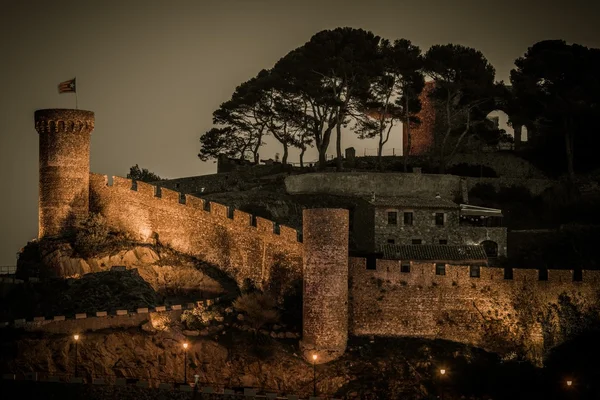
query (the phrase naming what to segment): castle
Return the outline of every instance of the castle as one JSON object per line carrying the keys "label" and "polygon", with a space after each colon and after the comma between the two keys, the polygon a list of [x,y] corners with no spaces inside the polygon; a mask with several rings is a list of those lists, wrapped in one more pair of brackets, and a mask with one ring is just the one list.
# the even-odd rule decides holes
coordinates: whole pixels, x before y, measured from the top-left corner
{"label": "castle", "polygon": [[345,352],[349,335],[368,336],[407,336],[453,340],[504,353],[521,351],[529,358],[540,362],[548,349],[568,339],[564,325],[575,323],[560,309],[565,303],[583,315],[596,307],[596,293],[600,277],[600,271],[584,271],[580,277],[567,270],[542,272],[534,269],[515,269],[478,266],[474,274],[472,265],[458,265],[450,259],[433,262],[418,260],[369,259],[348,256],[349,211],[342,209],[304,209],[302,232],[213,202],[149,184],[113,176],[111,185],[107,176],[89,173],[90,138],[94,127],[94,112],[80,110],[48,109],[35,111],[35,127],[40,136],[39,238],[49,238],[70,233],[92,212],[103,214],[112,230],[126,232],[143,242],[159,241],[177,250],[218,266],[240,283],[249,280],[260,288],[270,288],[284,294],[295,282],[303,281],[303,326],[301,347],[307,360],[318,354],[318,362],[327,362],[337,358]]}

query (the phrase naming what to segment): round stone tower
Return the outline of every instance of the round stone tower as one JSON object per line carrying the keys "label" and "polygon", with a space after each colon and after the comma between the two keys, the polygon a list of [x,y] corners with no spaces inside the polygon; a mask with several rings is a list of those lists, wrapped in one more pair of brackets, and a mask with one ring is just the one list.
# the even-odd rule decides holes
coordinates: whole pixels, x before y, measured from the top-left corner
{"label": "round stone tower", "polygon": [[348,335],[348,253],[349,231],[349,211],[344,209],[306,209],[303,213],[303,330],[301,348],[306,359],[313,362],[313,355],[317,355],[316,363],[323,363],[336,359],[345,352]]}
{"label": "round stone tower", "polygon": [[90,111],[67,109],[45,109],[35,111],[35,128],[39,135],[39,238],[62,235],[71,231],[76,224],[87,217],[89,209],[89,175],[90,143],[91,133],[94,128],[94,113]]}

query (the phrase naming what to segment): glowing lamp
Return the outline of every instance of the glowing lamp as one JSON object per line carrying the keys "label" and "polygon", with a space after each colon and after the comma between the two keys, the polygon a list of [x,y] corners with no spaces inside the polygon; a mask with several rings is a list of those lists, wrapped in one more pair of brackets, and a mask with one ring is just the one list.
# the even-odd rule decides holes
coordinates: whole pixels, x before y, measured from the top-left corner
{"label": "glowing lamp", "polygon": [[188,348],[188,343],[186,342],[187,343],[183,343],[183,348],[186,349]]}
{"label": "glowing lamp", "polygon": [[317,354],[313,354],[312,359],[313,357],[313,361],[316,361],[318,357]]}
{"label": "glowing lamp", "polygon": [[441,375],[445,375],[446,371],[445,369],[440,369],[440,373]]}
{"label": "glowing lamp", "polygon": [[77,334],[76,333],[73,337],[75,341],[78,341],[80,336]]}
{"label": "glowing lamp", "polygon": [[572,386],[572,382],[573,384],[572,380],[567,380],[566,382],[567,386],[570,386],[568,387]]}

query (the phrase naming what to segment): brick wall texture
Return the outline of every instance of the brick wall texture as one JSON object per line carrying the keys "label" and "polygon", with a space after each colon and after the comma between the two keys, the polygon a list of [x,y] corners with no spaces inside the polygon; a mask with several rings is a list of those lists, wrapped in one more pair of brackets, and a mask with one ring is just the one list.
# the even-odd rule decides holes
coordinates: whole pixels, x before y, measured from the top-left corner
{"label": "brick wall texture", "polygon": [[35,127],[39,135],[39,237],[60,235],[72,229],[80,221],[86,218],[88,211],[89,187],[89,162],[91,133],[94,128],[94,113],[89,111],[75,110],[47,109],[35,111]]}
{"label": "brick wall texture", "polygon": [[[503,268],[480,267],[480,277],[470,277],[470,267],[449,265],[445,266],[445,275],[436,275],[435,264],[413,263],[408,273],[400,272],[400,261],[377,260],[376,270],[367,270],[364,258],[350,258],[349,264],[350,290],[350,334],[362,336],[403,336],[450,340],[470,344],[501,353],[520,352],[529,359],[541,362],[543,354],[566,339],[563,334],[581,322],[576,319],[568,320],[578,313],[584,314],[597,306],[597,288],[600,281],[600,271],[584,271],[583,281],[573,282],[571,270],[550,270],[546,281],[539,281],[537,269],[513,269],[513,279],[504,279]],[[577,310],[574,315],[569,315],[569,309]]]}
{"label": "brick wall texture", "polygon": [[303,302],[303,332],[302,347],[306,358],[310,360],[315,351],[318,355],[317,362],[325,362],[336,358],[344,353],[346,347],[348,328],[348,250],[349,214],[347,210],[339,209],[308,209],[303,212],[304,246]]}
{"label": "brick wall texture", "polygon": [[131,180],[113,176],[113,184],[109,187],[107,176],[92,174],[90,180],[91,209],[104,215],[112,229],[127,232],[144,242],[151,242],[157,238],[159,242],[185,254],[189,254],[220,267],[242,285],[247,278],[260,288],[270,281],[272,272],[276,267],[278,279],[283,280],[283,286],[302,277],[302,247],[296,230],[285,226],[280,226],[277,234],[272,221],[257,217],[253,227],[251,215],[237,210],[230,213],[226,206],[216,203],[205,204],[204,200],[188,195],[182,199],[179,193],[162,187],[159,194],[154,186],[141,182],[136,182],[135,188]]}
{"label": "brick wall texture", "polygon": [[436,118],[435,108],[433,102],[429,99],[429,95],[434,88],[434,82],[426,82],[425,86],[419,97],[422,105],[421,111],[416,116],[421,120],[420,124],[411,124],[410,130],[411,134],[411,138],[410,149],[407,148],[408,142],[407,132],[405,124],[403,122],[403,134],[404,154],[415,155],[423,155],[428,153],[432,149],[434,138],[434,129]]}

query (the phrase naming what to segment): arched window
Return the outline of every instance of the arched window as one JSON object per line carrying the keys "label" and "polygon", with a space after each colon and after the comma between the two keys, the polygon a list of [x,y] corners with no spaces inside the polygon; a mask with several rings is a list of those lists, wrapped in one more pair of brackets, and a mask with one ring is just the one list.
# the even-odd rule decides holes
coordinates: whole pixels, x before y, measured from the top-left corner
{"label": "arched window", "polygon": [[494,258],[498,257],[498,244],[493,241],[488,240],[481,242],[480,246],[483,246],[485,252],[488,258]]}

